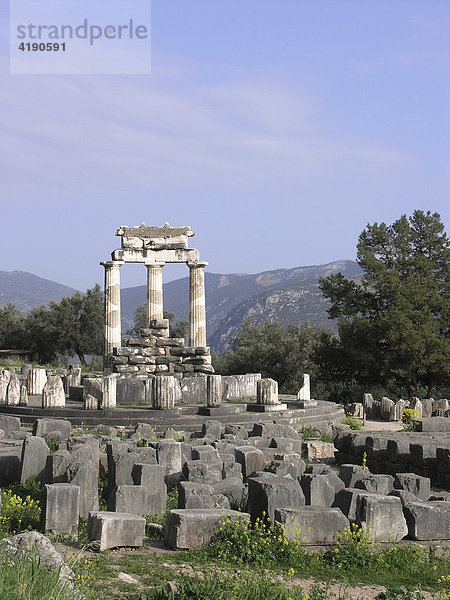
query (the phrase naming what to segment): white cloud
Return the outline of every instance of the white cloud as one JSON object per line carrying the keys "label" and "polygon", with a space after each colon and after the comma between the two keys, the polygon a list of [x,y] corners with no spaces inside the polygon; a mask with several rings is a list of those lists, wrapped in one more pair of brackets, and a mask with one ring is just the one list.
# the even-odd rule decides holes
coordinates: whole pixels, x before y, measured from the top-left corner
{"label": "white cloud", "polygon": [[393,169],[410,164],[412,158],[396,150],[353,138],[349,132],[338,139],[330,139],[319,125],[320,117],[312,110],[313,100],[280,85],[274,90],[267,81],[221,83],[202,86],[188,85],[183,71],[183,92],[178,91],[176,74],[156,87],[151,77],[126,78],[104,77],[63,78],[57,77],[13,77],[5,88],[0,103],[6,142],[2,147],[1,175],[10,199],[46,202],[62,196],[85,198],[128,193],[180,193],[185,188],[266,191],[275,192],[280,184],[292,190],[301,183],[315,181],[328,173],[351,169],[360,173],[371,171],[382,177]]}

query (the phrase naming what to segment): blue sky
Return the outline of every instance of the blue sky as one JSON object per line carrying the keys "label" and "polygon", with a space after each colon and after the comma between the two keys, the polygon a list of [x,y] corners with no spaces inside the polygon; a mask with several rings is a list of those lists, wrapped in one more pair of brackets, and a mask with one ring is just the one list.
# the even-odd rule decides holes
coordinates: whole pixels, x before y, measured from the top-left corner
{"label": "blue sky", "polygon": [[[439,212],[448,228],[449,208],[449,44],[450,2],[443,0],[152,0],[152,75],[9,75],[9,6],[1,0],[0,71],[0,114],[2,134],[0,164],[0,270],[25,270],[83,290],[104,278],[99,261],[107,259],[119,241],[114,234],[118,225],[158,224],[190,225],[197,235],[190,241],[213,272],[250,272],[328,262],[342,258],[354,259],[358,235],[368,222],[389,222],[417,208]],[[125,267],[121,270],[123,285],[145,284],[145,268]],[[184,267],[165,268],[167,279],[187,274]]]}

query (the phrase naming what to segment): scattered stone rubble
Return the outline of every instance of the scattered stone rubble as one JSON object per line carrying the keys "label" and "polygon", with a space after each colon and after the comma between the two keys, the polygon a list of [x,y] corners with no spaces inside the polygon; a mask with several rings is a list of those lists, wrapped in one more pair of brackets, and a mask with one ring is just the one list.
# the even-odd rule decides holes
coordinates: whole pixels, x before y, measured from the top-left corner
{"label": "scattered stone rubble", "polygon": [[[395,542],[407,537],[416,540],[450,540],[450,492],[432,491],[429,473],[439,473],[445,486],[450,483],[450,436],[411,433],[381,434],[354,432],[343,426],[335,426],[336,444],[315,440],[304,440],[292,426],[275,421],[254,422],[249,430],[241,425],[223,425],[215,419],[207,419],[201,429],[178,441],[172,439],[174,432],[169,430],[167,438],[156,438],[151,425],[140,423],[125,437],[118,438],[118,430],[110,427],[98,427],[95,435],[75,433],[68,422],[60,419],[38,419],[31,432],[25,432],[16,417],[0,416],[0,429],[7,433],[0,441],[0,473],[2,485],[36,475],[45,484],[41,531],[76,538],[79,517],[87,517],[89,537],[94,547],[102,550],[113,547],[142,545],[145,531],[145,516],[165,514],[167,490],[178,488],[178,508],[169,512],[164,529],[165,544],[174,549],[198,548],[216,535],[226,515],[231,519],[268,517],[283,524],[289,537],[297,536],[307,545],[333,544],[337,534],[353,523],[368,528],[371,540],[378,542]],[[99,474],[109,475],[107,510],[99,512],[97,485]],[[49,435],[58,440],[56,451],[51,454],[45,440]],[[354,458],[338,467],[334,455],[341,459]],[[361,466],[363,451],[367,456],[367,466]],[[390,468],[375,469],[377,464]]]}

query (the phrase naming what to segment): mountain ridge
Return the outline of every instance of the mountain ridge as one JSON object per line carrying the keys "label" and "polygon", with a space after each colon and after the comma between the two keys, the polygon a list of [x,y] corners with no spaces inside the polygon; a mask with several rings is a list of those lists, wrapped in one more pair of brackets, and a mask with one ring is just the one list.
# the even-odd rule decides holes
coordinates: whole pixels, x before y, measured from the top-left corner
{"label": "mountain ridge", "polygon": [[[339,272],[349,278],[358,278],[362,272],[355,261],[341,259],[322,265],[312,265],[278,269],[249,274],[229,274],[205,272],[205,283],[208,342],[216,351],[224,351],[244,320],[249,316],[257,326],[268,319],[279,321],[286,325],[307,320],[312,324],[325,324],[330,327],[334,326],[326,313],[329,303],[323,296],[318,286],[318,278]],[[0,271],[0,306],[14,301],[18,308],[24,312],[53,300],[57,301],[76,292],[74,289],[23,271]],[[165,283],[163,287],[164,308],[175,315],[175,319],[186,319],[188,315],[189,278],[188,276]],[[124,333],[133,326],[135,308],[146,302],[146,285],[121,288],[122,329]]]}

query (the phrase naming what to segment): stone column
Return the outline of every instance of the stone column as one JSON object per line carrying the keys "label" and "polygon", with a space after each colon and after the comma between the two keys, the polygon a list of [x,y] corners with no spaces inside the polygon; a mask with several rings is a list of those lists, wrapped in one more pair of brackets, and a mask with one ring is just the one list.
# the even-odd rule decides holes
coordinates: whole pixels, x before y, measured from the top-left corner
{"label": "stone column", "polygon": [[27,382],[28,386],[28,395],[38,395],[42,394],[43,389],[47,381],[47,376],[45,368],[32,368],[29,374]]}
{"label": "stone column", "polygon": [[54,375],[48,377],[47,381],[44,386],[42,393],[42,408],[57,408],[65,406],[65,397],[64,388],[61,377]]}
{"label": "stone column", "polygon": [[15,406],[19,405],[20,397],[20,389],[21,385],[17,376],[14,372],[10,378],[7,389],[6,396],[6,405]]}
{"label": "stone column", "polygon": [[110,357],[113,353],[113,349],[121,346],[121,320],[120,297],[120,268],[124,263],[120,261],[105,261],[101,263],[105,269],[104,307],[104,315],[105,319],[104,334],[105,341],[104,354],[104,367],[109,368]]}
{"label": "stone column", "polygon": [[103,400],[103,377],[85,377],[83,381],[83,394],[84,410],[96,410],[100,409],[101,404]]}
{"label": "stone column", "polygon": [[222,379],[221,375],[207,375],[207,406],[212,408],[219,407],[222,401]]}
{"label": "stone column", "polygon": [[7,392],[8,385],[11,377],[11,373],[7,370],[0,370],[0,405],[4,405],[6,404]]}
{"label": "stone column", "polygon": [[21,406],[27,406],[28,404],[28,398],[27,387],[24,385],[22,385],[20,389],[20,393],[19,404]]}
{"label": "stone column", "polygon": [[163,290],[162,269],[165,263],[154,263],[152,264],[147,264],[147,294],[146,317],[146,328],[150,327],[150,322],[153,320],[163,320]]}
{"label": "stone column", "polygon": [[267,406],[280,404],[278,397],[278,384],[275,380],[268,378],[258,380],[257,385],[257,404]]}
{"label": "stone column", "polygon": [[310,379],[309,374],[303,374],[302,386],[297,394],[297,400],[302,401],[307,401],[311,400],[310,393]]}
{"label": "stone column", "polygon": [[107,376],[103,377],[103,398],[101,403],[100,408],[104,410],[115,409],[116,407],[116,400],[117,384],[118,374],[113,373]]}
{"label": "stone column", "polygon": [[206,262],[187,262],[190,270],[189,293],[189,346],[196,347],[206,347],[206,320],[205,301],[204,268],[209,264]]}
{"label": "stone column", "polygon": [[154,409],[161,409],[165,410],[174,408],[175,394],[174,376],[161,376],[154,378],[153,385],[152,404]]}

